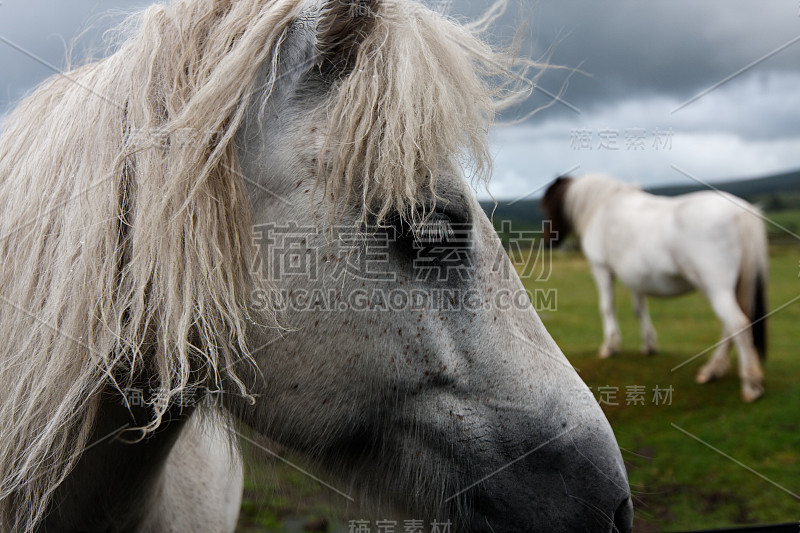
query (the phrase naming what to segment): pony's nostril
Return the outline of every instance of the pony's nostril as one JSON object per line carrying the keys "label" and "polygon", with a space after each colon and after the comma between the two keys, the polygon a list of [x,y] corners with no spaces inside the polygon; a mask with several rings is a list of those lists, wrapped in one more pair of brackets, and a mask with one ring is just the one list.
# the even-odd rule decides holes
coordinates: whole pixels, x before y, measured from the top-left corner
{"label": "pony's nostril", "polygon": [[612,532],[629,533],[632,531],[633,517],[633,506],[630,497],[627,497],[618,507],[613,516],[613,525]]}

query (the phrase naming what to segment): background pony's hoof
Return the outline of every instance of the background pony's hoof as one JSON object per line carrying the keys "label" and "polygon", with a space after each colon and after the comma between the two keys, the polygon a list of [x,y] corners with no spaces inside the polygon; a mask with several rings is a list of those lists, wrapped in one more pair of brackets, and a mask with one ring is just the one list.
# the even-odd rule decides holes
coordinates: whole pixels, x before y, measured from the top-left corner
{"label": "background pony's hoof", "polygon": [[751,403],[759,399],[764,393],[764,389],[762,385],[753,383],[747,383],[742,385],[742,399],[747,403]]}
{"label": "background pony's hoof", "polygon": [[602,359],[606,359],[610,357],[616,353],[616,350],[609,347],[604,346],[599,349],[598,355]]}
{"label": "background pony's hoof", "polygon": [[720,377],[713,372],[707,369],[701,369],[697,374],[695,378],[696,383],[701,384],[705,384],[715,380]]}
{"label": "background pony's hoof", "polygon": [[642,346],[640,350],[643,355],[654,355],[658,353],[658,351],[657,347],[653,346]]}
{"label": "background pony's hoof", "polygon": [[696,383],[703,384],[722,378],[728,369],[727,365],[713,365],[710,363],[703,366],[698,372],[695,378]]}

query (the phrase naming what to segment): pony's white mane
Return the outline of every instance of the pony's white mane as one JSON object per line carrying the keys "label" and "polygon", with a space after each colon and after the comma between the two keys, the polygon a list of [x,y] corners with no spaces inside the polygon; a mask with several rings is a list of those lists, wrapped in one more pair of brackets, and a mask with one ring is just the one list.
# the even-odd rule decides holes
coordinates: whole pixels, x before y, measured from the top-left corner
{"label": "pony's white mane", "polygon": [[112,56],[48,81],[9,116],[0,143],[0,256],[3,262],[0,283],[2,337],[0,387],[0,440],[1,508],[4,530],[27,531],[42,517],[53,491],[74,467],[87,442],[104,388],[153,387],[153,417],[145,431],[157,428],[171,400],[192,384],[221,388],[223,379],[231,380],[247,393],[233,370],[238,359],[250,357],[245,334],[252,320],[271,327],[274,318],[250,315],[247,300],[255,280],[248,274],[252,249],[247,198],[240,179],[233,138],[258,66],[275,54],[275,46],[300,8],[294,0],[269,2],[199,0],[155,6],[142,13],[127,39]]}
{"label": "pony's white mane", "polygon": [[581,234],[596,210],[610,197],[624,190],[639,190],[636,186],[622,182],[602,174],[589,174],[574,179],[568,187],[564,200],[564,211],[576,233]]}
{"label": "pony's white mane", "polygon": [[[233,368],[250,357],[246,331],[254,325],[276,327],[275,313],[252,314],[247,297],[260,281],[249,273],[253,253],[249,210],[233,140],[242,120],[260,67],[266,62],[277,65],[279,45],[304,6],[302,0],[177,0],[167,6],[153,6],[128,22],[115,54],[48,81],[8,116],[0,141],[0,330],[0,528],[28,532],[42,519],[53,493],[76,464],[90,437],[102,392],[138,385],[153,387],[152,417],[144,432],[157,428],[170,403],[190,386],[223,387],[223,382],[237,384],[242,395],[248,392]],[[359,199],[363,213],[383,218],[393,211],[412,218],[425,215],[426,188],[433,195],[439,171],[466,166],[474,176],[485,177],[490,169],[486,133],[495,110],[529,96],[519,86],[533,62],[517,62],[494,52],[477,37],[497,15],[495,11],[471,27],[460,26],[406,0],[382,3],[359,50],[353,71],[338,82],[325,102],[330,119],[325,156],[320,158],[326,195],[336,203]]]}

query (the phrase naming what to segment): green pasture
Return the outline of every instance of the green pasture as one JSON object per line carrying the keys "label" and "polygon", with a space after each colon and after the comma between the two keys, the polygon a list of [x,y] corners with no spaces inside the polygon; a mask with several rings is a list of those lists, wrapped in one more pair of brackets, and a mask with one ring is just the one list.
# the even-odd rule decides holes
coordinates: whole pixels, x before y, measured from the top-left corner
{"label": "green pasture", "polygon": [[797,236],[800,236],[800,209],[795,210],[788,210],[769,213],[768,221],[766,228],[771,242],[780,243],[787,243],[789,244],[798,242]]}
{"label": "green pasture", "polygon": [[[627,466],[635,504],[635,528],[636,532],[675,531],[800,520],[800,499],[789,493],[800,493],[800,299],[769,316],[769,354],[765,369],[765,396],[753,405],[740,401],[735,361],[727,378],[707,385],[694,384],[694,373],[711,353],[702,353],[718,341],[721,327],[704,299],[699,294],[650,302],[652,318],[659,335],[660,353],[651,357],[639,354],[639,333],[627,289],[617,286],[617,305],[623,336],[623,350],[611,359],[601,360],[595,355],[602,336],[596,293],[586,261],[578,251],[556,251],[552,256],[552,266],[547,280],[524,279],[525,287],[535,292],[556,289],[556,309],[539,311],[544,324],[599,400],[614,429]],[[251,458],[239,531],[347,531],[347,522],[356,512],[344,498],[290,466],[249,444],[244,449]],[[796,243],[771,247],[769,305],[772,311],[800,296],[800,246]],[[304,468],[317,473],[304,459],[265,441],[261,445]],[[799,224],[799,217],[788,217],[778,223]]]}
{"label": "green pasture", "polygon": [[[660,352],[653,356],[641,355],[638,325],[627,289],[617,285],[616,299],[623,339],[623,351],[609,360],[601,360],[595,355],[603,337],[596,293],[586,261],[578,251],[554,252],[551,273],[547,281],[524,280],[529,289],[553,288],[557,290],[557,310],[539,312],[547,328],[598,399],[610,421],[626,462],[635,505],[635,528],[636,532],[673,531],[800,520],[800,497],[800,479],[800,299],[768,317],[769,353],[765,368],[765,396],[753,405],[741,402],[734,359],[728,377],[707,385],[694,384],[694,374],[711,354],[705,351],[718,342],[721,327],[704,298],[697,293],[674,299],[651,299],[650,305],[653,322],[658,332]],[[770,256],[769,307],[774,310],[800,296],[800,246],[772,246]],[[655,389],[672,390],[671,405],[664,401],[654,402]]]}

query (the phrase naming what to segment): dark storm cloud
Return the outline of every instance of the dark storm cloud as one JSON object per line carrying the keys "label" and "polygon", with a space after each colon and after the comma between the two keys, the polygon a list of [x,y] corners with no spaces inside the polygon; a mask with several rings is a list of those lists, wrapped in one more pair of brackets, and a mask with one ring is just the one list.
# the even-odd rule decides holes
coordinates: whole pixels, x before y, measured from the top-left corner
{"label": "dark storm cloud", "polygon": [[[522,52],[539,58],[552,47],[552,64],[582,69],[567,79],[565,70],[548,71],[539,83],[547,92],[557,93],[564,88],[563,99],[585,114],[618,102],[657,97],[671,97],[677,104],[726,78],[745,66],[800,35],[800,19],[796,0],[756,2],[749,0],[649,0],[621,0],[602,2],[586,0],[541,0],[537,2],[512,3],[494,31],[497,43],[508,43],[522,20],[528,20]],[[0,6],[0,38],[7,39],[61,69],[66,65],[66,44],[87,27],[94,28],[78,45],[73,56],[80,60],[90,48],[97,54],[100,32],[122,16],[101,16],[111,11],[132,10],[148,4],[148,0],[4,0]],[[0,111],[53,71],[0,41]],[[737,77],[732,83],[739,83],[753,76],[768,77],[773,74],[800,73],[800,41]],[[426,3],[460,17],[474,17],[490,5],[486,0],[430,0]],[[503,118],[522,116],[552,99],[542,91],[523,106]],[[569,106],[557,104],[537,117],[537,121],[577,114]],[[774,126],[761,124],[760,129],[773,135],[791,128],[795,121],[786,116]]]}
{"label": "dark storm cloud", "polygon": [[[539,187],[568,168],[579,164],[581,171],[604,171],[640,183],[663,183],[679,178],[670,165],[690,169],[707,179],[749,176],[798,168],[800,160],[800,41],[764,60],[676,113],[671,113],[679,104],[725,79],[800,35],[800,5],[797,0],[699,0],[509,0],[510,8],[491,32],[490,39],[498,45],[509,44],[522,21],[531,19],[523,31],[522,54],[541,59],[552,48],[551,63],[583,71],[570,76],[562,98],[570,105],[555,104],[519,127],[494,129],[495,175],[491,189],[499,199]],[[122,18],[120,10],[132,11],[152,3],[148,0],[1,0],[0,5],[0,40],[5,39],[58,68],[66,67],[66,44],[85,28],[93,28],[78,44],[72,57],[81,63],[90,49],[95,57],[103,52],[99,35]],[[674,130],[674,147],[668,151],[633,153],[627,151],[575,150],[572,135],[578,128],[598,136],[601,130],[618,131],[623,145],[626,128]],[[7,106],[54,72],[6,43],[0,42],[0,125]],[[475,17],[487,9],[490,0],[422,0],[460,19]],[[540,87],[557,94],[564,86],[567,70],[551,69],[540,79]],[[541,90],[526,105],[500,118],[516,118],[553,100]]]}
{"label": "dark storm cloud", "polygon": [[[646,93],[672,95],[685,100],[800,34],[800,19],[796,0],[773,0],[769,2],[753,2],[749,0],[674,0],[597,2],[588,0],[542,0],[535,3],[512,4],[496,31],[506,42],[521,19],[533,15],[522,50],[539,55],[556,43],[552,59],[553,64],[579,68],[588,75],[573,74],[564,98],[580,108],[611,100],[621,100]],[[59,67],[65,66],[65,44],[86,27],[103,28],[121,17],[99,17],[110,10],[131,9],[149,4],[144,0],[74,0],[67,2],[52,0],[5,0],[0,7],[0,36],[12,41]],[[0,44],[0,97],[17,96],[48,73],[48,69],[4,44]],[[800,42],[761,64],[759,70],[800,71],[800,47]],[[448,10],[455,15],[474,16],[487,8],[486,0],[455,0]],[[564,77],[555,72],[544,78],[542,85],[554,93],[560,89]],[[84,42],[98,42],[96,30]],[[447,0],[430,0],[433,5],[445,6]],[[83,49],[79,46],[76,55],[81,56]]]}
{"label": "dark storm cloud", "polygon": [[[526,32],[527,40],[523,49],[538,56],[554,45],[551,63],[579,69],[586,74],[576,73],[571,76],[563,99],[585,112],[614,101],[655,96],[667,96],[683,102],[800,35],[800,20],[797,1],[791,0],[755,2],[747,0],[657,1],[623,0],[600,2],[581,0],[543,1],[510,10],[500,26],[509,30],[527,13],[532,13],[532,22]],[[774,73],[800,73],[800,41],[759,64],[737,78]],[[541,86],[556,94],[565,80],[563,72],[555,71],[542,78]],[[455,3],[453,12],[472,14],[479,12],[481,2]],[[547,114],[572,112],[565,106],[556,106]],[[543,98],[534,100],[533,105],[540,105],[547,100]],[[527,108],[516,113],[526,113]]]}

